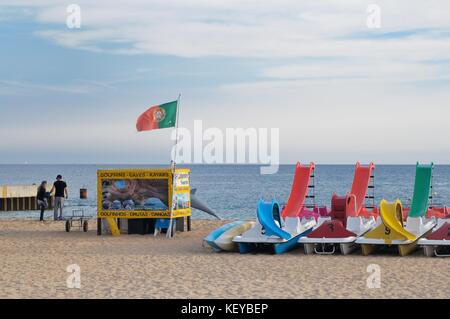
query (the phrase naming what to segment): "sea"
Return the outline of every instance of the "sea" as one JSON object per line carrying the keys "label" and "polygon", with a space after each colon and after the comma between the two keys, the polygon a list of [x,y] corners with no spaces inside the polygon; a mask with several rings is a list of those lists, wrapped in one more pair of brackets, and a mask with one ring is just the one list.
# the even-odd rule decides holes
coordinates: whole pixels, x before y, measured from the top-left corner
{"label": "sea", "polygon": [[[277,174],[269,175],[260,175],[260,165],[188,165],[178,167],[186,167],[191,169],[191,188],[197,188],[197,197],[206,203],[224,219],[248,219],[255,218],[256,210],[256,205],[259,199],[270,200],[275,199],[281,204],[286,203],[289,196],[294,175],[295,165],[281,165]],[[69,198],[66,202],[65,215],[69,216],[73,210],[82,209],[86,215],[95,216],[97,207],[97,185],[96,172],[100,169],[129,168],[167,168],[167,165],[29,165],[0,165],[0,185],[33,184],[39,184],[42,180],[46,180],[51,184],[57,175],[61,173],[69,188]],[[378,165],[375,170],[375,203],[379,203],[381,199],[393,200],[400,197],[406,207],[410,203],[413,191],[415,174],[415,165]],[[354,165],[317,165],[315,173],[315,204],[321,206],[330,206],[331,197],[334,192],[343,196],[350,191],[353,177]],[[437,165],[434,170],[433,183],[433,204],[450,206],[450,165]],[[21,211],[17,212],[0,212],[0,219],[37,219],[40,214],[36,211]],[[192,218],[213,218],[204,212],[193,209]],[[80,188],[86,188],[88,192],[88,199],[80,199]],[[47,212],[46,217],[51,218],[53,212]]]}

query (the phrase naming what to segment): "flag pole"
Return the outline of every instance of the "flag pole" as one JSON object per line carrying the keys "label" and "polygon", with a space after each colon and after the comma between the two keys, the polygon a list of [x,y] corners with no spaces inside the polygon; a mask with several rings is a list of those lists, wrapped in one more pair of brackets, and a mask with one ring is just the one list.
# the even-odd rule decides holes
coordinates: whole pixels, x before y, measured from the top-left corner
{"label": "flag pole", "polygon": [[172,179],[172,197],[170,211],[170,216],[169,227],[167,231],[167,238],[172,238],[173,217],[173,213],[176,203],[176,199],[174,195],[175,193],[175,180],[174,175],[175,177],[176,161],[177,152],[178,136],[178,129],[179,109],[181,97],[181,93],[180,93],[177,100],[176,120],[175,127],[175,134],[174,153],[173,157],[171,161]]}
{"label": "flag pole", "polygon": [[176,137],[175,135],[174,156],[172,160],[174,165],[176,164],[177,149],[178,139],[178,127],[179,113],[179,109],[181,97],[181,93],[180,93],[177,100],[177,107],[176,116],[175,131]]}

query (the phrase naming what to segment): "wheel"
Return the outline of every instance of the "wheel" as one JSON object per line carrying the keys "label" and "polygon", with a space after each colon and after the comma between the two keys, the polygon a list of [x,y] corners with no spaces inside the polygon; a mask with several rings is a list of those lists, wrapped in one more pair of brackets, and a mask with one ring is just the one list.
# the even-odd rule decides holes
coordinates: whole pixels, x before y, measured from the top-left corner
{"label": "wheel", "polygon": [[83,224],[83,231],[86,232],[88,231],[88,221],[84,221]]}
{"label": "wheel", "polygon": [[66,232],[70,232],[71,228],[71,226],[70,221],[66,221],[65,226]]}

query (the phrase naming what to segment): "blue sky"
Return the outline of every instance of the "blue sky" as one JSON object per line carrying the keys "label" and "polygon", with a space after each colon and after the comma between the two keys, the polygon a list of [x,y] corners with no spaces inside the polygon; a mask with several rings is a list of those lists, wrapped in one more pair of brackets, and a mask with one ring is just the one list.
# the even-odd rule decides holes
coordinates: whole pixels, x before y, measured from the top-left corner
{"label": "blue sky", "polygon": [[280,162],[313,161],[320,163],[352,163],[357,160],[384,163],[414,163],[418,160],[450,164],[450,124],[450,20],[447,15],[450,5],[447,1],[376,1],[381,9],[381,29],[368,29],[366,25],[368,1],[289,1],[178,0],[170,1],[119,1],[80,1],[82,24],[80,29],[67,29],[66,2],[48,0],[26,1],[0,1],[0,135],[1,163],[165,163],[169,161],[170,129],[140,134],[135,131],[135,118],[149,106],[175,99],[179,92],[183,93],[180,126],[191,128],[195,119],[202,119],[205,127],[280,127]]}

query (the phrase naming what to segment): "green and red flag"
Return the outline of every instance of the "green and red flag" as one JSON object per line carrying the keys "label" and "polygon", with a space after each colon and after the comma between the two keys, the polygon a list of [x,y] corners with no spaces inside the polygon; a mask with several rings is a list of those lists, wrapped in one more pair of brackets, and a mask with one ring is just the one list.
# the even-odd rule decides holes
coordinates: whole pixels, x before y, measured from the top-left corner
{"label": "green and red flag", "polygon": [[138,117],[136,125],[137,131],[147,131],[157,129],[165,128],[174,127],[176,123],[177,114],[178,100],[151,107]]}

